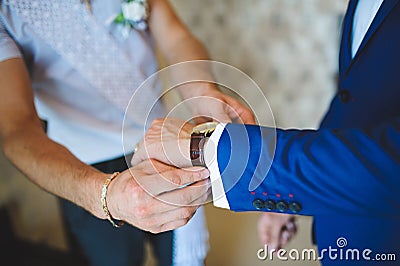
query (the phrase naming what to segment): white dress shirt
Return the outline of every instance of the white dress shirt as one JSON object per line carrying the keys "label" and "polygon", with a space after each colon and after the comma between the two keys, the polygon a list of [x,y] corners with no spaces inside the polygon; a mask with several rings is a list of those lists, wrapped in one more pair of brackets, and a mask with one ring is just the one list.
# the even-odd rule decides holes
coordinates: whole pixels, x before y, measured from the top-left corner
{"label": "white dress shirt", "polygon": [[[6,1],[0,1],[0,61],[17,57],[23,57],[27,65],[34,91],[36,108],[41,118],[48,121],[48,137],[68,148],[75,156],[84,162],[90,164],[101,162],[123,156],[124,152],[122,141],[121,131],[125,113],[111,104],[68,60],[60,55],[45,41],[40,37],[23,17]],[[93,15],[101,26],[109,29],[109,32],[118,43],[119,49],[133,59],[132,64],[134,68],[142,73],[144,77],[149,76],[157,71],[158,65],[153,50],[151,36],[146,32],[139,32],[133,29],[127,38],[123,37],[113,24],[105,25],[107,19],[121,11],[121,1],[98,0],[92,2]],[[143,136],[143,121],[133,121],[136,127],[126,128],[130,132],[132,147],[126,152],[132,152],[134,146]],[[67,24],[63,32],[50,34],[77,35]],[[121,90],[131,90],[132,95],[135,88],[121,88]],[[156,117],[162,117],[165,113],[158,113]],[[57,12],[55,6],[50,12]],[[72,6],[73,2],[80,3],[79,1],[70,1]],[[85,8],[84,3],[78,8]],[[161,95],[161,87],[157,96]],[[73,7],[70,12],[75,12]],[[107,71],[106,65],[103,72]],[[26,12],[30,12],[28,6]]]}
{"label": "white dress shirt", "polygon": [[364,37],[384,0],[359,0],[356,9],[353,21],[352,42],[352,57],[354,58],[361,44]]}

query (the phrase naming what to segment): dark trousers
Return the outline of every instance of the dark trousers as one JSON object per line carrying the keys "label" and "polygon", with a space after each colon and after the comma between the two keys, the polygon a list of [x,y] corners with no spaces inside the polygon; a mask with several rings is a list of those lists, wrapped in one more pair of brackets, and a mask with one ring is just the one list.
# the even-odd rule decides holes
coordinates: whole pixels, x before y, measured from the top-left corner
{"label": "dark trousers", "polygon": [[[172,231],[155,235],[141,230],[127,224],[119,228],[115,228],[106,220],[102,220],[95,217],[85,210],[77,206],[66,200],[62,200],[62,209],[67,225],[71,243],[77,243],[79,249],[88,261],[90,265],[99,266],[138,266],[143,264],[144,258],[144,245],[145,241],[149,241],[158,264],[164,266],[172,264]],[[93,166],[103,172],[111,174],[116,171],[122,172],[128,168],[124,156],[110,161],[94,164]]]}

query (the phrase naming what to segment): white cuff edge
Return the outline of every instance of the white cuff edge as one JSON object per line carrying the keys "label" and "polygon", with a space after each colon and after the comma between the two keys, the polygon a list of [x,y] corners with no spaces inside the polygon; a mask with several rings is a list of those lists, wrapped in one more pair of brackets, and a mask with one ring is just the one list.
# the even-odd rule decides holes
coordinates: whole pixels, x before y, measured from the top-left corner
{"label": "white cuff edge", "polygon": [[227,124],[219,124],[207,142],[204,151],[204,157],[206,165],[210,172],[210,176],[212,188],[213,202],[214,206],[227,209],[231,209],[227,199],[223,185],[221,177],[217,159],[218,143],[226,125]]}

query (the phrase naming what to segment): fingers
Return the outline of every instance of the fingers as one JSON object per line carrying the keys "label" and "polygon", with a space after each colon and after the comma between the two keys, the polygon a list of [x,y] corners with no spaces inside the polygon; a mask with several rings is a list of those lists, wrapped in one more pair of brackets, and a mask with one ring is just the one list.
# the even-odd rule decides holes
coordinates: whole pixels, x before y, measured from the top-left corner
{"label": "fingers", "polygon": [[160,168],[164,168],[164,171],[148,176],[143,176],[135,177],[137,183],[147,192],[151,195],[154,196],[170,191],[178,189],[193,183],[204,179],[209,177],[209,173],[208,169],[201,167],[196,167],[184,168],[180,169],[171,167],[166,171],[165,166]]}
{"label": "fingers", "polygon": [[[202,197],[193,202],[193,206],[180,208],[169,212],[164,214],[162,218],[157,221],[161,221],[160,226],[151,229],[150,231],[153,233],[158,233],[171,230],[178,228],[187,224],[194,215],[199,207],[206,201],[207,197]],[[178,217],[183,217],[181,218],[176,218]]]}
{"label": "fingers", "polygon": [[[154,216],[148,218],[145,222],[144,228],[148,228],[147,230],[153,233],[158,233],[166,231],[175,229],[184,225],[192,218],[196,211],[207,199],[208,193],[209,195],[210,190],[205,194],[201,196],[201,197],[190,203],[191,206],[180,207],[174,206],[174,208],[164,212],[155,214]],[[168,205],[165,203],[161,203],[163,204]]]}
{"label": "fingers", "polygon": [[160,157],[163,153],[163,149],[162,145],[161,136],[162,128],[164,124],[165,119],[155,119],[152,123],[150,127],[147,131],[145,136],[136,144],[133,156],[131,160],[132,167],[147,159],[152,158],[156,159],[160,161],[163,161],[161,157]]}
{"label": "fingers", "polygon": [[280,240],[282,248],[284,246],[296,235],[297,231],[297,227],[296,222],[294,216],[293,219],[289,220],[285,225],[282,231],[281,236],[281,240]]}
{"label": "fingers", "polygon": [[199,206],[192,206],[188,207],[183,207],[172,210],[166,212],[161,215],[156,215],[147,219],[146,226],[150,232],[154,233],[158,233],[169,230],[175,229],[178,227],[182,226],[188,222],[192,218]]}
{"label": "fingers", "polygon": [[[211,185],[209,179],[204,179],[206,180],[199,181],[191,185],[187,186],[183,188],[161,194],[157,196],[158,200],[170,204],[163,209],[156,209],[155,212],[159,212],[166,211],[179,207],[184,206],[191,206],[195,204],[204,204],[207,198],[210,193],[210,189]],[[200,202],[197,200],[205,198],[204,202]]]}
{"label": "fingers", "polygon": [[[158,232],[170,230],[183,225],[191,218],[199,206],[205,203],[210,192],[210,182],[208,178],[209,174],[207,169],[199,167],[191,167],[187,169],[179,169],[154,160],[147,160],[123,172],[109,185],[107,195],[107,203],[109,211],[114,218],[126,221],[134,226],[147,231]],[[151,191],[151,195],[147,190]]]}
{"label": "fingers", "polygon": [[272,247],[270,248],[272,249],[276,249],[276,250],[281,248],[281,237],[283,225],[281,224],[279,220],[270,225],[271,226],[269,232],[268,246]]}
{"label": "fingers", "polygon": [[193,118],[192,119],[191,121],[196,125],[208,122],[210,122],[214,121],[219,122],[210,117],[206,116],[197,116]]}
{"label": "fingers", "polygon": [[144,148],[144,137],[140,142],[136,144],[133,156],[131,160],[131,165],[133,166],[137,165],[141,162],[147,159],[148,157],[148,153],[146,148]]}
{"label": "fingers", "polygon": [[269,235],[269,230],[270,230],[268,226],[265,226],[264,222],[262,220],[264,219],[262,215],[259,219],[258,224],[258,230],[260,242],[263,244],[267,244],[268,243]]}
{"label": "fingers", "polygon": [[282,224],[278,215],[282,215],[281,214],[271,213],[263,213],[259,219],[258,226],[258,228],[260,236],[260,240],[261,240],[263,244],[267,244],[268,245],[272,248],[276,248],[277,247],[279,242],[281,229],[283,225]]}
{"label": "fingers", "polygon": [[151,126],[146,133],[145,137],[136,145],[135,152],[131,160],[131,164],[134,166],[150,158],[169,164],[181,167],[189,166],[191,165],[189,148],[190,146],[190,133],[193,126],[185,122],[186,121],[168,117],[167,118],[154,120]]}
{"label": "fingers", "polygon": [[294,216],[293,219],[292,219],[286,224],[286,228],[289,232],[296,233],[297,231],[297,229],[296,220]]}
{"label": "fingers", "polygon": [[238,100],[236,99],[231,98],[229,105],[230,105],[229,115],[231,119],[235,119],[237,123],[248,124],[255,124],[256,122],[253,113]]}
{"label": "fingers", "polygon": [[165,212],[163,214],[156,217],[156,222],[157,226],[151,228],[150,231],[154,233],[157,233],[175,229],[184,225],[193,217],[196,211],[207,199],[206,194],[192,203],[192,206],[182,207]]}
{"label": "fingers", "polygon": [[263,213],[260,218],[258,224],[258,228],[260,239],[263,244],[267,244],[271,249],[278,249],[284,246],[296,235],[297,229],[295,221],[295,217],[292,215],[276,213]]}
{"label": "fingers", "polygon": [[176,220],[163,225],[157,229],[155,229],[152,231],[151,232],[156,234],[159,233],[168,231],[173,230],[174,230],[187,224],[190,219],[182,219],[180,220]]}
{"label": "fingers", "polygon": [[197,209],[198,206],[205,203],[210,192],[209,186],[210,188],[209,180],[203,180],[195,184],[179,189],[163,193],[155,197],[147,194],[146,192],[141,193],[142,195],[133,199],[135,206],[132,210],[132,215],[137,220],[143,223],[155,217],[157,218],[144,228],[152,227],[156,224],[160,225],[168,222],[171,220],[181,219],[183,217],[175,217],[176,210],[187,208],[194,208],[193,210]]}
{"label": "fingers", "polygon": [[252,112],[246,108],[240,113],[239,117],[243,124],[256,124],[256,122],[254,116]]}

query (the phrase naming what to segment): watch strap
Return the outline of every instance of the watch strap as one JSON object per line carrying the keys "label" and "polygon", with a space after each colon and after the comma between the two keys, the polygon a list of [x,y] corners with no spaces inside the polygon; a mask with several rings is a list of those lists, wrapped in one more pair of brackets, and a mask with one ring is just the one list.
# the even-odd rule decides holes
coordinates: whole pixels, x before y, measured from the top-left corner
{"label": "watch strap", "polygon": [[193,166],[205,166],[204,158],[204,154],[203,150],[204,146],[205,135],[201,133],[192,133],[191,137],[190,146],[190,155],[191,161]]}

